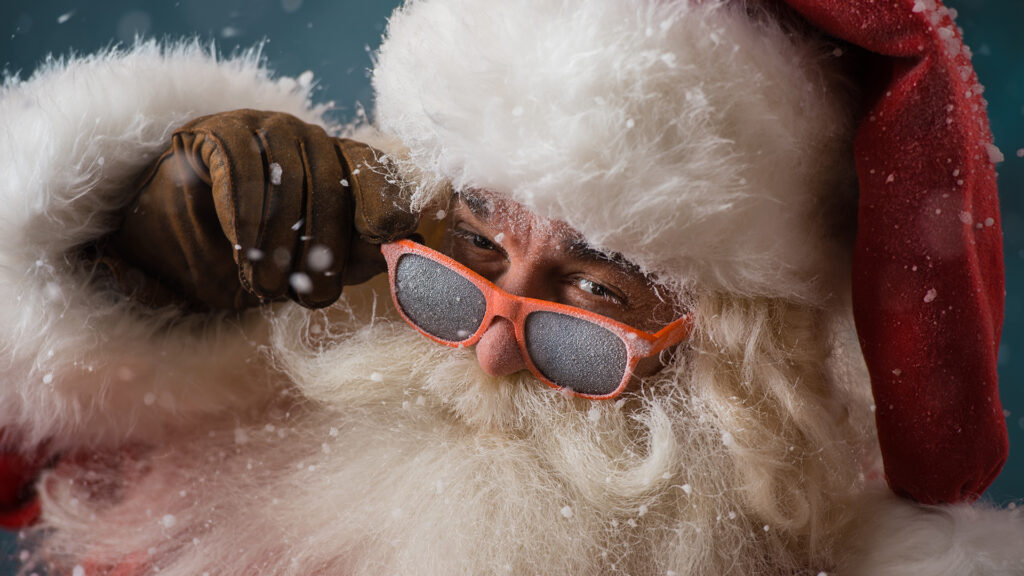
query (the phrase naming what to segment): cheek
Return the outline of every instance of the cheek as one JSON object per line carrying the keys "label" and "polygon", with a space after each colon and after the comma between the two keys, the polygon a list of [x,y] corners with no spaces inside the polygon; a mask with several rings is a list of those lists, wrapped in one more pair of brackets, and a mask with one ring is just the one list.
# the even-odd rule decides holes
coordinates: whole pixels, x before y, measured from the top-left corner
{"label": "cheek", "polygon": [[631,322],[626,322],[636,328],[651,333],[655,333],[677,319],[684,313],[683,308],[670,299],[666,301],[659,297],[652,289],[651,292],[645,295],[629,313]]}

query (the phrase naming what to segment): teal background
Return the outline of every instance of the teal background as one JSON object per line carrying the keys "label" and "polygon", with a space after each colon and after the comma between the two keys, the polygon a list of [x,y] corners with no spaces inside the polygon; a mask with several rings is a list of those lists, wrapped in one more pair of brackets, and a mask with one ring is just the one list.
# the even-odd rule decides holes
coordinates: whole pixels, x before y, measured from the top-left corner
{"label": "teal background", "polygon": [[[26,77],[47,54],[87,53],[122,42],[130,42],[136,35],[159,38],[196,37],[206,42],[213,41],[222,53],[264,42],[263,53],[273,70],[292,77],[311,69],[317,82],[315,100],[337,102],[333,115],[340,120],[352,119],[357,101],[371,108],[371,95],[367,71],[371,67],[370,52],[378,46],[388,16],[399,0],[223,0],[139,1],[5,0],[0,7],[0,64],[9,73]],[[994,139],[1007,159],[998,166],[1005,249],[1007,298],[1003,336],[999,351],[1000,388],[1010,434],[1010,460],[985,497],[1003,504],[1024,499],[1024,391],[1020,385],[1024,372],[1024,199],[1019,192],[1024,184],[1024,40],[1024,3],[1019,0],[947,0],[946,5],[959,11],[958,22],[974,52],[974,63],[986,93]],[[0,535],[0,575],[14,574],[18,565],[16,535]]]}

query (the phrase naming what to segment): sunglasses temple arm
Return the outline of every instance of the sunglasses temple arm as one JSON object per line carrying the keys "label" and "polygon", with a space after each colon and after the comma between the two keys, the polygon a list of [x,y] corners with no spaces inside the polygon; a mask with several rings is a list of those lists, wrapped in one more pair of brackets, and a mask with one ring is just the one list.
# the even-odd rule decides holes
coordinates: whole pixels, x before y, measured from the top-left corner
{"label": "sunglasses temple arm", "polygon": [[687,314],[666,326],[654,335],[655,340],[652,344],[651,355],[656,354],[684,340],[689,334],[691,328],[690,317]]}

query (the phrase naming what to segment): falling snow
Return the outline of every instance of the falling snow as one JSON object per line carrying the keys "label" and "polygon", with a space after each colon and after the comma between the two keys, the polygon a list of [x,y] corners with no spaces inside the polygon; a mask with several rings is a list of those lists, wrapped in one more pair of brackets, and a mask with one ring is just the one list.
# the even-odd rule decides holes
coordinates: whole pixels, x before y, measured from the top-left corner
{"label": "falling snow", "polygon": [[724,445],[728,447],[731,447],[735,445],[735,440],[731,433],[727,432],[723,432],[721,438]]}
{"label": "falling snow", "polygon": [[279,163],[274,162],[270,164],[270,180],[273,185],[280,185],[283,171]]}
{"label": "falling snow", "polygon": [[573,509],[569,506],[568,505],[561,508],[560,513],[564,518],[571,518],[573,515]]}
{"label": "falling snow", "polygon": [[929,303],[935,300],[937,296],[937,289],[933,288],[927,291],[923,299],[924,303]]}
{"label": "falling snow", "polygon": [[57,24],[63,24],[67,22],[72,18],[76,11],[73,10],[60,15],[57,19]]}
{"label": "falling snow", "polygon": [[311,248],[307,258],[307,262],[309,269],[315,272],[322,272],[328,269],[333,262],[333,253],[327,246],[321,245],[316,245]]}
{"label": "falling snow", "polygon": [[307,294],[312,292],[313,288],[312,281],[308,275],[302,272],[297,272],[290,275],[289,282],[293,290],[298,294]]}
{"label": "falling snow", "polygon": [[172,528],[176,523],[176,516],[169,514],[162,516],[161,525],[165,528]]}
{"label": "falling snow", "polygon": [[1000,163],[1006,160],[1004,156],[997,146],[990,143],[986,143],[985,146],[990,161],[994,164]]}

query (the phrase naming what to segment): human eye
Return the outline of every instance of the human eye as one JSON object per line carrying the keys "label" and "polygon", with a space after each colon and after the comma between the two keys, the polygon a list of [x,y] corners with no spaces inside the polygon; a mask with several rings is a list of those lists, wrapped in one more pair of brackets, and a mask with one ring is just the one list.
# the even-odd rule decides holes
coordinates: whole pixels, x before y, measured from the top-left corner
{"label": "human eye", "polygon": [[472,246],[477,249],[487,251],[499,251],[498,246],[488,238],[471,230],[461,227],[456,227],[452,230],[452,234],[459,240]]}
{"label": "human eye", "polygon": [[626,304],[626,300],[619,290],[594,280],[594,279],[584,276],[575,276],[571,282],[572,286],[584,293],[599,299],[622,307]]}
{"label": "human eye", "polygon": [[456,221],[447,230],[444,253],[488,279],[492,280],[500,275],[507,264],[507,255],[500,244],[465,221]]}

